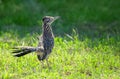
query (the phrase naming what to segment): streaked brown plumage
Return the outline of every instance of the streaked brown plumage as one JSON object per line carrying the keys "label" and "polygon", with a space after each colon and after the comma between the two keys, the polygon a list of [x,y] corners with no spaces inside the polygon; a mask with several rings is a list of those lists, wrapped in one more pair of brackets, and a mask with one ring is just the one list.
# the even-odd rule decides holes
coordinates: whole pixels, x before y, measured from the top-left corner
{"label": "streaked brown plumage", "polygon": [[59,18],[57,17],[45,16],[44,18],[43,16],[42,22],[43,20],[43,25],[42,26],[43,30],[42,34],[39,38],[39,43],[37,47],[33,47],[25,46],[24,47],[20,46],[13,48],[16,49],[12,52],[16,54],[13,56],[17,57],[20,57],[32,52],[36,52],[37,54],[38,59],[41,61],[48,58],[46,57],[51,53],[54,46],[54,36],[51,28],[51,24],[57,19]]}

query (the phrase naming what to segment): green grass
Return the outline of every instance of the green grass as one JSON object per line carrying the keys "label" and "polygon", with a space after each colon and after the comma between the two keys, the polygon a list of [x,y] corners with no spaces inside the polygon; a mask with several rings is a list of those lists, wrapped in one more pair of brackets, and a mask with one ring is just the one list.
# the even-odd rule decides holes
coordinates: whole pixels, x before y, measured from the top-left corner
{"label": "green grass", "polygon": [[[9,52],[13,51],[10,48],[14,46],[23,45],[21,46],[29,45],[36,46],[37,44],[36,39],[33,39],[38,35],[34,34],[31,38],[29,34],[28,36],[21,39],[16,35],[17,36],[12,36],[12,34],[6,33],[1,36],[0,50],[1,54],[0,55],[0,78],[3,79],[34,79],[42,78],[53,79],[59,78],[60,79],[74,79],[72,78],[81,79],[119,79],[120,75],[120,48],[120,37],[101,38],[97,38],[93,40],[90,39],[86,37],[85,36],[84,40],[79,40],[77,35],[66,37],[65,39],[58,37],[55,38],[55,46],[53,50],[53,51],[49,57],[50,68],[48,68],[46,64],[44,66],[46,67],[44,68],[41,67],[41,63],[38,61],[35,53],[30,54],[20,58],[16,58],[11,55],[13,54]],[[7,36],[8,38],[5,37]]]}
{"label": "green grass", "polygon": [[[95,0],[76,0],[78,1],[72,0],[49,0],[51,1],[45,0],[9,0],[11,1],[5,0],[0,0],[0,79],[43,79],[47,78],[48,79],[120,79],[120,9],[120,0],[113,1],[115,0],[99,0],[101,1]],[[45,68],[42,68],[40,63],[37,58],[35,53],[30,54],[20,58],[13,57],[11,48],[15,46],[20,46],[20,45],[24,46],[28,45],[33,46],[37,46],[37,36],[41,34],[42,29],[41,28],[42,23],[41,22],[41,18],[46,15],[60,16],[60,19],[56,21],[53,25],[53,31],[55,35],[55,46],[52,53],[49,57],[50,69],[47,66],[45,62]]]}

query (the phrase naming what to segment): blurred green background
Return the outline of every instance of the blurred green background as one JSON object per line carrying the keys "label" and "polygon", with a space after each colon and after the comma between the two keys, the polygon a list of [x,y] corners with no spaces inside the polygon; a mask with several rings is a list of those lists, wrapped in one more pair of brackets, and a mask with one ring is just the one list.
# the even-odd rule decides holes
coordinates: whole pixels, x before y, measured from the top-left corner
{"label": "blurred green background", "polygon": [[[120,23],[120,0],[0,0],[0,79],[37,79],[41,78],[46,79],[102,79],[120,79]],[[41,18],[47,15],[52,16],[60,16],[60,19],[56,20],[52,25],[52,28],[55,35],[55,45],[52,53],[49,58],[51,68],[45,67],[47,68],[42,68],[41,63],[37,59],[35,53],[30,54],[20,58],[15,58],[11,52],[13,51],[12,48],[16,46],[36,46],[38,43],[37,37],[42,33],[42,23]]]}
{"label": "blurred green background", "polygon": [[56,35],[63,36],[66,34],[71,34],[73,31],[74,28],[78,34],[81,35],[86,35],[89,37],[99,37],[103,35],[115,36],[120,34],[120,1],[118,0],[94,0],[51,0],[0,0],[0,34],[7,32],[14,32],[21,36],[24,36],[29,33],[31,34],[36,33],[41,33],[41,25],[42,25],[41,21],[42,17],[47,15],[52,16],[60,16],[60,19],[55,22],[52,27],[55,34]]}

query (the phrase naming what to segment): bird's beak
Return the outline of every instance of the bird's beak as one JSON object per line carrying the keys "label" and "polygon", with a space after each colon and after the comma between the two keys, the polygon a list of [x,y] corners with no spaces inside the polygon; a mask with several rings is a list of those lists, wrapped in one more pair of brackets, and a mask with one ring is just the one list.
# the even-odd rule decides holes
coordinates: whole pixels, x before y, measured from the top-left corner
{"label": "bird's beak", "polygon": [[55,19],[53,20],[57,20],[59,17],[60,16],[57,16],[53,18]]}
{"label": "bird's beak", "polygon": [[60,17],[58,16],[54,17],[52,17],[51,20],[52,21],[48,24],[51,24]]}

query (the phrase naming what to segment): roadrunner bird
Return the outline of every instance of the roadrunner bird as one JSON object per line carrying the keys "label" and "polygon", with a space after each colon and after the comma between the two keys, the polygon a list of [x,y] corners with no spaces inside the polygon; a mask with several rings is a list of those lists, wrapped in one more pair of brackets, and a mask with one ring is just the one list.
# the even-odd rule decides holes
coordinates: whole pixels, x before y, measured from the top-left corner
{"label": "roadrunner bird", "polygon": [[[43,61],[45,58],[47,62],[48,56],[50,53],[51,53],[54,46],[54,36],[51,28],[51,24],[57,19],[58,19],[58,15],[57,17],[45,16],[44,18],[43,16],[42,23],[43,21],[42,30],[43,28],[42,32],[43,31],[41,36],[39,38],[39,42],[37,47],[23,46],[25,47],[20,46],[13,48],[16,49],[12,52],[16,54],[13,56],[17,57],[20,57],[32,52],[36,52],[37,54],[38,59],[41,61]],[[47,63],[48,65],[48,62]]]}

